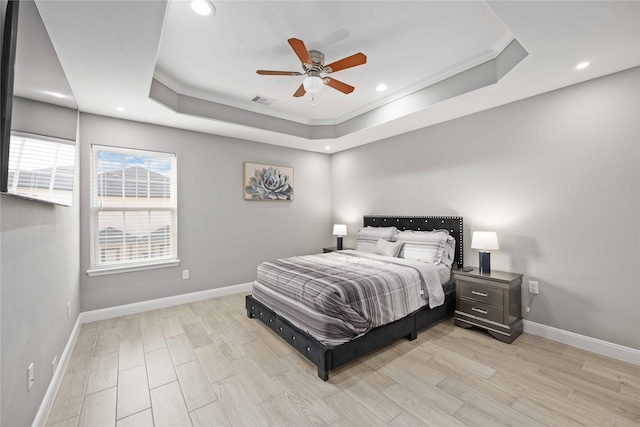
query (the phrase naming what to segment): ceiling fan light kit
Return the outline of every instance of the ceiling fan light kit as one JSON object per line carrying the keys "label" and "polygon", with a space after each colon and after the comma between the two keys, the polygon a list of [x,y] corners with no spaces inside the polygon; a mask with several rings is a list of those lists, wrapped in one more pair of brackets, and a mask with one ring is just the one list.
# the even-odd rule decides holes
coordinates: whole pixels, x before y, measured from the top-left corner
{"label": "ceiling fan light kit", "polygon": [[303,97],[307,92],[313,95],[321,90],[322,86],[326,85],[343,93],[348,94],[354,91],[354,87],[325,75],[338,71],[364,64],[365,64],[367,59],[365,55],[360,52],[325,66],[324,63],[324,53],[314,50],[309,51],[302,40],[291,38],[288,41],[295,54],[297,55],[302,65],[303,72],[287,71],[257,70],[257,74],[262,75],[295,76],[307,75],[302,83],[293,95],[295,97]]}
{"label": "ceiling fan light kit", "polygon": [[324,83],[320,77],[316,76],[308,76],[303,81],[303,86],[306,92],[313,94],[320,92]]}

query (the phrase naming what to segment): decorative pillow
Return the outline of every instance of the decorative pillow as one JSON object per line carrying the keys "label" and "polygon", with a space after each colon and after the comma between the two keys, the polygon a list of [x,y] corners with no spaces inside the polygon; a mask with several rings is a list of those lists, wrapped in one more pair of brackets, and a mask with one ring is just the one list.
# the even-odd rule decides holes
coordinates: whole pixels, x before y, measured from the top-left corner
{"label": "decorative pillow", "polygon": [[375,253],[378,254],[391,257],[397,257],[402,249],[403,243],[401,242],[392,242],[382,239],[378,239],[376,246],[376,249]]}
{"label": "decorative pillow", "polygon": [[456,241],[451,235],[450,238],[446,241],[441,262],[441,263],[446,265],[450,267],[453,263],[455,256],[455,245]]}
{"label": "decorative pillow", "polygon": [[448,241],[453,238],[446,232],[440,230],[434,231],[421,231],[406,230],[397,233],[396,240],[404,244],[399,256],[402,258],[417,260],[423,262],[436,264],[442,262],[444,251]]}
{"label": "decorative pillow", "polygon": [[375,253],[378,239],[382,239],[394,242],[397,229],[396,227],[366,227],[359,230],[356,241],[356,250]]}

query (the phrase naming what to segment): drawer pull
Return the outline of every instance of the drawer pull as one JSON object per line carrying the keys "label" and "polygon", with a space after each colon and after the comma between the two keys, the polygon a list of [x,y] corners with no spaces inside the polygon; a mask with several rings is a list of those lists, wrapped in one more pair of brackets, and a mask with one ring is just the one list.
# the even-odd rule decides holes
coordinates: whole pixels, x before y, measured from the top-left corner
{"label": "drawer pull", "polygon": [[472,307],[472,311],[478,312],[482,314],[488,314],[488,311],[484,310],[474,307]]}
{"label": "drawer pull", "polygon": [[481,292],[473,290],[471,293],[474,295],[480,296],[483,297],[487,297],[488,295],[488,293]]}
{"label": "drawer pull", "polygon": [[296,340],[296,337],[294,336],[293,335],[292,340]]}

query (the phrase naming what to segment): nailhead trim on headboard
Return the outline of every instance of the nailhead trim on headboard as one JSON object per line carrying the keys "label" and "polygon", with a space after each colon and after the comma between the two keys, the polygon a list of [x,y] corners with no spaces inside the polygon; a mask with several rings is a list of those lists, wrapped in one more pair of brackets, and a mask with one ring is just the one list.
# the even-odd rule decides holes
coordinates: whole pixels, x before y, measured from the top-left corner
{"label": "nailhead trim on headboard", "polygon": [[385,226],[395,226],[400,230],[430,231],[436,229],[447,229],[451,235],[456,239],[456,253],[454,261],[459,267],[463,267],[463,261],[464,257],[463,250],[463,217],[455,216],[394,216],[372,215],[365,215],[363,219],[364,226],[384,227]]}

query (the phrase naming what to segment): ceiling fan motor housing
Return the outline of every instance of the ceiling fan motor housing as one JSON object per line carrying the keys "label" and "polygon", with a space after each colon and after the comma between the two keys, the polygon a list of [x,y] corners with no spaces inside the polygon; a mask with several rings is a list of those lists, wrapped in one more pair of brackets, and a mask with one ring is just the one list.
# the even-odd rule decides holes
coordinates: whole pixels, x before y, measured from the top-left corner
{"label": "ceiling fan motor housing", "polygon": [[324,68],[325,57],[323,53],[315,50],[310,50],[309,55],[313,64],[311,68],[305,71],[311,72],[318,73],[318,74],[322,72]]}

